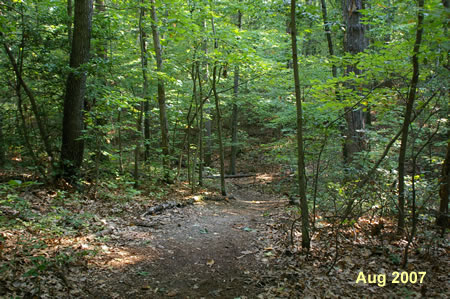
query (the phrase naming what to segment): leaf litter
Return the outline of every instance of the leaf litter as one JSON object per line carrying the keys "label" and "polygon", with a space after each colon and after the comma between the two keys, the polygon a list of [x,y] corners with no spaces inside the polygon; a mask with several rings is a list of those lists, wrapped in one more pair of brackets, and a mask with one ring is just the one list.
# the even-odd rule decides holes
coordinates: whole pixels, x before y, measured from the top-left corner
{"label": "leaf litter", "polygon": [[[296,212],[287,208],[287,200],[263,193],[253,180],[233,179],[236,184],[229,187],[234,200],[201,200],[221,197],[203,189],[193,198],[182,184],[166,192],[171,206],[152,213],[146,213],[162,202],[142,195],[123,201],[96,198],[68,196],[62,203],[55,203],[55,191],[40,187],[22,194],[34,208],[32,216],[11,208],[0,214],[9,219],[11,226],[0,233],[0,297],[63,298],[67,297],[86,298],[106,297],[111,298],[198,298],[202,297],[243,298],[310,298],[447,297],[449,293],[448,275],[449,271],[449,239],[440,237],[430,228],[418,233],[407,270],[399,268],[405,241],[392,235],[393,220],[360,218],[357,222],[341,229],[338,238],[337,257],[334,224],[322,218],[312,236],[312,250],[306,255],[300,248],[301,233],[296,229],[290,231],[290,225],[297,216]],[[427,271],[423,284],[391,284],[393,271]],[[388,274],[388,283],[383,287],[355,282],[359,271],[369,274]],[[64,217],[47,219],[55,208],[67,212]],[[51,229],[39,228],[29,223],[31,219],[43,225],[49,221]],[[375,235],[373,229],[381,220],[385,225]],[[435,241],[428,246],[423,245],[431,239]],[[72,215],[85,215],[81,219]]]}

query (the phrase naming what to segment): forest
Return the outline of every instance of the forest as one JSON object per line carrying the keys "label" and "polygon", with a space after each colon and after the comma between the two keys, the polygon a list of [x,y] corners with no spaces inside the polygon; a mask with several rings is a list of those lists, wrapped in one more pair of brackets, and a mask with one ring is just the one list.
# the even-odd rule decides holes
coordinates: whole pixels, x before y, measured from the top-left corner
{"label": "forest", "polygon": [[450,297],[449,178],[450,151],[449,106],[450,0],[0,0],[0,298],[423,298],[446,298]]}

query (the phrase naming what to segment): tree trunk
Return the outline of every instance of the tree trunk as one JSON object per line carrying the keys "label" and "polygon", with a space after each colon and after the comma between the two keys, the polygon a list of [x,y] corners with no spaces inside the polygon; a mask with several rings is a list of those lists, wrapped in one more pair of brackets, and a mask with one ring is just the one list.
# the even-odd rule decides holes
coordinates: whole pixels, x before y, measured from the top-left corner
{"label": "tree trunk", "polygon": [[[439,213],[437,218],[436,223],[444,229],[448,228],[450,224],[448,220],[449,220],[448,210],[449,200],[450,188],[450,184],[449,180],[450,180],[449,174],[450,166],[450,141],[447,144],[447,153],[444,161],[442,167],[441,177],[439,181],[440,183],[440,189],[439,193],[440,197]],[[450,131],[448,131],[448,135],[450,135]]]}
{"label": "tree trunk", "polygon": [[[225,181],[225,177],[224,154],[223,144],[222,131],[222,124],[219,99],[216,87],[217,75],[217,61],[214,61],[213,72],[212,88],[215,100],[216,114],[217,128],[218,136],[219,150],[220,168],[220,172],[221,194],[226,197]],[[216,34],[214,22],[214,19],[212,19],[212,28],[213,34],[215,38],[214,43],[214,48],[218,50],[218,42],[215,36]]]}
{"label": "tree trunk", "polygon": [[67,80],[64,104],[63,125],[61,155],[62,176],[69,181],[73,182],[78,173],[82,163],[84,148],[84,143],[82,138],[83,122],[83,114],[84,99],[86,88],[86,79],[87,75],[85,71],[78,69],[89,61],[89,57],[91,30],[93,7],[92,0],[76,0],[75,5],[74,28],[72,46],[70,57],[70,66],[73,71],[70,72]]}
{"label": "tree trunk", "polygon": [[[364,51],[368,43],[365,37],[365,28],[361,21],[362,14],[358,11],[364,8],[364,0],[344,0],[343,10],[344,20],[346,24],[346,28],[344,40],[344,51],[353,55],[354,55]],[[345,139],[343,151],[344,157],[344,162],[347,164],[353,160],[354,154],[365,149],[364,135],[363,131],[365,128],[365,116],[362,108],[348,108],[346,111],[345,117],[347,124],[347,131]],[[359,76],[362,72],[354,65],[349,65],[346,70],[346,74],[353,73]],[[353,85],[351,88],[356,89]]]}
{"label": "tree trunk", "polygon": [[143,20],[145,16],[144,0],[141,0],[140,14],[139,21],[139,33],[141,61],[142,72],[143,80],[144,116],[144,145],[145,149],[144,154],[144,161],[148,161],[150,153],[150,147],[149,143],[150,137],[150,111],[149,113],[150,105],[150,101],[148,93],[148,84],[147,69],[148,65],[147,50],[147,36],[144,30],[143,25]]}
{"label": "tree trunk", "polygon": [[[447,151],[445,159],[443,163],[440,181],[440,188],[439,192],[440,198],[439,212],[438,216],[436,220],[436,224],[442,227],[442,232],[446,232],[444,230],[450,226],[449,219],[448,210],[450,190],[450,178],[449,174],[450,168],[450,127],[447,122]],[[443,6],[448,10],[450,6],[450,0],[442,0]],[[444,31],[447,36],[448,27],[444,25]],[[449,63],[448,59],[449,55],[447,55],[447,64],[446,62],[447,70],[449,67]],[[450,51],[447,52],[450,53]]]}
{"label": "tree trunk", "polygon": [[[97,56],[105,60],[107,59],[107,43],[106,38],[105,40],[103,36],[98,37],[100,38],[99,42],[97,43],[97,47],[96,52]],[[104,0],[95,0],[95,9],[97,14],[104,14],[106,10]]]}
{"label": "tree trunk", "polygon": [[[325,0],[321,0],[322,15],[323,19],[325,33],[330,57],[334,56],[334,49],[332,39],[330,22],[329,24],[328,20],[326,2]],[[334,63],[332,65],[332,74],[335,79],[337,76],[337,69]]]}
{"label": "tree trunk", "polygon": [[203,186],[203,173],[204,159],[203,138],[203,128],[204,124],[203,115],[203,95],[202,82],[200,74],[200,69],[198,61],[196,64],[197,74],[197,76],[199,88],[199,99],[200,103],[199,110],[200,115],[199,118],[199,131],[198,141],[199,155],[199,171],[198,176],[199,182],[199,186]]}
{"label": "tree trunk", "polygon": [[[168,127],[168,123],[166,111],[166,103],[164,85],[164,81],[159,74],[158,77],[158,99],[159,113],[161,132],[161,145],[163,157],[164,176],[166,180],[169,180],[169,167],[170,163],[169,158],[169,144]],[[158,21],[157,17],[155,4],[155,0],[151,0],[151,7],[152,29],[153,39],[156,57],[157,67],[157,72],[159,73],[163,72],[162,48],[160,43],[159,32],[157,27]]]}
{"label": "tree trunk", "polygon": [[[211,113],[210,108],[207,108],[205,112],[208,118],[204,121],[206,142],[205,141],[204,157],[203,161],[206,166],[210,166],[212,162],[212,138],[211,140],[212,132],[212,126]],[[209,65],[206,59],[202,64],[204,69],[203,80],[204,82],[208,82],[209,72]],[[203,50],[206,58],[208,54],[208,40],[206,37],[203,42]],[[204,31],[206,31],[206,21],[204,21],[203,24]]]}
{"label": "tree trunk", "polygon": [[404,231],[405,210],[405,163],[409,126],[411,122],[411,117],[416,95],[416,89],[418,84],[419,74],[419,63],[418,56],[422,39],[423,29],[423,19],[424,17],[423,12],[424,0],[419,0],[418,5],[419,9],[416,34],[416,38],[414,46],[412,59],[413,71],[404,117],[401,136],[401,140],[398,164],[398,225],[397,229],[400,234]]}
{"label": "tree trunk", "polygon": [[[234,101],[232,107],[232,120],[231,124],[232,138],[231,152],[230,167],[230,171],[229,169],[230,174],[236,174],[236,161],[238,149],[238,108],[237,104],[239,88],[239,68],[238,64],[235,68],[234,77],[234,94],[233,92]],[[242,21],[242,15],[240,10],[237,16],[237,25],[239,30],[241,29]]]}
{"label": "tree trunk", "polygon": [[[46,128],[42,119],[41,114],[38,107],[37,101],[32,90],[28,86],[24,80],[22,76],[22,67],[17,65],[17,62],[6,41],[3,41],[3,45],[9,59],[12,67],[17,78],[18,84],[21,85],[24,90],[30,101],[32,110],[35,117],[36,121],[42,141],[44,145],[44,148],[48,156],[52,162],[54,161],[53,157],[53,153]],[[3,37],[3,33],[0,31],[0,37]],[[22,52],[24,46],[22,44]]]}
{"label": "tree trunk", "polygon": [[143,111],[142,102],[139,104],[138,115],[136,126],[137,135],[136,144],[134,155],[134,172],[133,174],[135,182],[134,186],[137,188],[139,185],[139,175],[140,177],[139,170],[140,150],[141,144],[140,146],[142,135],[142,125]]}
{"label": "tree trunk", "polygon": [[308,205],[306,193],[306,180],[305,176],[304,153],[303,142],[302,101],[299,76],[297,50],[296,21],[296,0],[291,0],[291,35],[292,47],[293,67],[294,73],[295,93],[297,112],[297,139],[298,161],[298,169],[299,191],[302,222],[302,248],[309,250],[310,248],[309,225],[309,218]]}
{"label": "tree trunk", "polygon": [[5,151],[6,151],[4,136],[3,131],[3,118],[2,111],[0,111],[0,167],[4,166],[6,161],[5,157],[6,157]]}
{"label": "tree trunk", "polygon": [[212,87],[214,95],[215,100],[216,114],[217,125],[218,139],[219,147],[220,169],[221,192],[222,196],[226,196],[225,182],[224,159],[224,154],[222,134],[222,130],[221,117],[219,99],[216,88],[216,82],[217,66],[215,62],[213,69],[213,74]]}
{"label": "tree trunk", "polygon": [[69,48],[72,44],[72,39],[73,35],[72,31],[73,17],[73,13],[72,0],[67,0],[67,12],[68,18],[67,22],[68,38],[68,42]]}
{"label": "tree trunk", "polygon": [[119,156],[119,174],[122,175],[124,171],[123,170],[123,159],[122,140],[122,130],[121,113],[121,109],[119,109],[118,112],[117,122],[119,127],[118,128],[118,138]]}

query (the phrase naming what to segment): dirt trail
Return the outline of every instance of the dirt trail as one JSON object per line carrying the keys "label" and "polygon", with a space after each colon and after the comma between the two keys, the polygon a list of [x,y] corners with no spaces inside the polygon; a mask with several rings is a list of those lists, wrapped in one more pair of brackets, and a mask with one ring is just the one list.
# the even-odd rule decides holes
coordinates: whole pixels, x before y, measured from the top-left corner
{"label": "dirt trail", "polygon": [[263,249],[268,244],[263,235],[267,227],[264,213],[274,207],[286,204],[283,200],[264,195],[246,187],[235,185],[229,185],[228,193],[235,199],[220,202],[208,201],[178,209],[167,210],[160,216],[149,216],[160,224],[155,228],[135,226],[120,226],[112,241],[104,248],[106,254],[101,263],[91,268],[88,281],[84,292],[92,298],[228,298],[244,297],[255,298],[263,289],[257,278],[262,270],[267,267]]}

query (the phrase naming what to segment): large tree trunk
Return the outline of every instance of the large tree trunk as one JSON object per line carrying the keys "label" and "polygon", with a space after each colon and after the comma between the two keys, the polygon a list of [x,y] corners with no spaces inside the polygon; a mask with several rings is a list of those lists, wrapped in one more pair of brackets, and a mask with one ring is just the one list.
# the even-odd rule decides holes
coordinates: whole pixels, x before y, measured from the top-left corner
{"label": "large tree trunk", "polygon": [[[236,161],[238,149],[238,108],[237,101],[239,90],[239,68],[238,64],[235,68],[234,77],[234,94],[233,92],[234,101],[232,107],[232,120],[231,124],[232,138],[231,154],[230,165],[230,171],[229,169],[230,174],[236,174]],[[239,30],[241,29],[242,21],[242,15],[239,10],[237,18],[237,25]]]}
{"label": "large tree trunk", "polygon": [[301,209],[302,223],[302,248],[309,250],[310,248],[309,223],[309,218],[308,205],[306,191],[305,167],[304,160],[303,135],[302,110],[302,102],[298,67],[296,27],[296,0],[291,0],[291,31],[292,51],[294,75],[295,93],[297,112],[297,139],[298,161],[298,169],[299,191]]}
{"label": "large tree trunk", "polygon": [[86,88],[86,79],[87,75],[85,71],[78,69],[89,61],[90,42],[93,7],[92,0],[76,0],[75,4],[74,25],[72,47],[70,57],[70,67],[74,70],[70,72],[67,80],[64,104],[63,125],[61,156],[62,176],[69,181],[73,181],[82,163],[84,148],[84,142],[82,137],[83,123],[83,114],[84,99]]}
{"label": "large tree trunk", "polygon": [[[169,146],[168,123],[166,111],[166,103],[164,85],[164,80],[158,74],[158,99],[159,113],[161,132],[161,145],[163,157],[164,176],[166,180],[169,180],[169,167],[170,163],[169,158]],[[156,12],[155,1],[151,0],[151,4],[152,32],[157,64],[157,72],[159,73],[163,72],[163,68],[162,49],[160,42],[159,32],[157,27],[158,21]]]}
{"label": "large tree trunk", "polygon": [[[346,23],[346,28],[344,40],[344,51],[353,55],[364,51],[368,43],[365,37],[365,27],[361,22],[362,15],[359,10],[364,9],[364,0],[344,0],[343,7],[344,22]],[[345,139],[343,152],[344,156],[344,162],[347,164],[353,160],[354,154],[365,149],[364,135],[363,131],[365,128],[365,114],[361,107],[359,108],[350,108],[346,109],[345,117],[347,124],[347,131]],[[346,75],[352,72],[358,75],[362,73],[355,65],[348,65],[346,71]],[[357,88],[352,85],[353,90]]]}
{"label": "large tree trunk", "polygon": [[409,126],[411,122],[411,117],[416,96],[416,90],[419,78],[419,63],[418,56],[422,39],[423,29],[423,19],[424,17],[423,12],[424,0],[419,0],[418,5],[419,9],[417,27],[415,44],[414,44],[412,60],[413,72],[404,117],[401,136],[401,140],[398,164],[398,225],[397,229],[400,234],[404,229],[405,211],[404,212],[405,205],[405,163]]}

